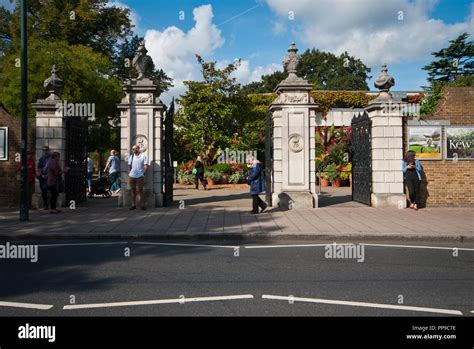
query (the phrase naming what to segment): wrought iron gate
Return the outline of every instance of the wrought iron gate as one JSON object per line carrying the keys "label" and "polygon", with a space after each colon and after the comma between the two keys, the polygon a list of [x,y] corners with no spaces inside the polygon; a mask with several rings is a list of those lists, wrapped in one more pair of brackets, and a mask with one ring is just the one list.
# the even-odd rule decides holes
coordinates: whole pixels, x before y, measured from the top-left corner
{"label": "wrought iron gate", "polygon": [[360,202],[371,206],[372,178],[372,162],[371,139],[371,121],[367,113],[365,112],[354,117],[351,122],[351,127],[352,131],[350,136],[351,142],[352,168],[352,200]]}
{"label": "wrought iron gate", "polygon": [[87,131],[87,122],[80,117],[67,117],[66,122],[66,155],[65,164],[69,169],[65,175],[65,190],[67,204],[72,200],[74,200],[76,204],[85,202],[86,198],[86,175],[87,171],[86,164],[86,153]]}
{"label": "wrought iron gate", "polygon": [[164,194],[164,198],[163,202],[164,206],[170,206],[173,201],[174,170],[173,163],[173,130],[174,108],[174,97],[169,108],[165,114],[164,127],[164,159],[163,164]]}

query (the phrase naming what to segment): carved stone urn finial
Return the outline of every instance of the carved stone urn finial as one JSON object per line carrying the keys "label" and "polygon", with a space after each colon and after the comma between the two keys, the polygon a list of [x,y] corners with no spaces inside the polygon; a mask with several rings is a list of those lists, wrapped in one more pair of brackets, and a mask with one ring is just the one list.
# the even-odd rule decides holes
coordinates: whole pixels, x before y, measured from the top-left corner
{"label": "carved stone urn finial", "polygon": [[136,52],[132,62],[133,67],[136,69],[139,74],[136,80],[141,80],[147,77],[153,67],[153,61],[151,57],[147,55],[147,51],[144,40],[142,40],[139,45]]}
{"label": "carved stone urn finial", "polygon": [[53,99],[59,99],[59,94],[63,91],[64,85],[64,84],[63,80],[58,77],[56,73],[57,72],[55,64],[54,66],[53,64],[51,72],[51,76],[47,78],[44,82],[44,88],[46,88],[50,94],[51,95],[47,98],[48,100]]}
{"label": "carved stone urn finial", "polygon": [[297,70],[301,63],[301,57],[297,53],[298,50],[294,42],[292,42],[289,47],[288,50],[288,55],[284,58],[283,63],[285,70],[289,75],[287,79],[289,80],[296,79],[298,78],[296,74]]}
{"label": "carved stone urn finial", "polygon": [[388,74],[387,64],[383,64],[381,67],[381,72],[374,82],[374,86],[380,90],[380,92],[384,92],[388,93],[391,87],[395,85],[395,81],[393,77]]}

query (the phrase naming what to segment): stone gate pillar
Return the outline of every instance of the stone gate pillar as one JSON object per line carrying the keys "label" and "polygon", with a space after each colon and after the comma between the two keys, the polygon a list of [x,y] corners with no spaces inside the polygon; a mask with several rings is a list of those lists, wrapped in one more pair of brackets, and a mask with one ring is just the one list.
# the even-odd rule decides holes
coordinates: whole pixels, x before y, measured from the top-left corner
{"label": "stone gate pillar", "polygon": [[[37,165],[40,158],[43,154],[42,147],[49,146],[51,155],[54,152],[60,152],[60,166],[64,171],[66,156],[66,122],[62,106],[63,102],[59,96],[64,86],[64,82],[56,75],[56,67],[53,65],[51,72],[51,76],[45,80],[44,85],[50,94],[46,99],[41,99],[31,105],[36,111],[36,153],[35,160]],[[41,208],[43,204],[39,183],[36,179],[35,184],[35,192],[32,199],[32,205],[37,208]],[[60,193],[58,197],[57,207],[62,207],[66,206],[66,193]]]}
{"label": "stone gate pillar", "polygon": [[134,66],[139,73],[139,77],[131,81],[124,86],[125,95],[118,107],[121,112],[120,124],[121,128],[121,189],[118,201],[118,206],[130,206],[130,190],[128,184],[128,160],[132,153],[132,146],[136,144],[140,145],[140,151],[147,155],[150,166],[145,179],[145,206],[150,207],[163,207],[163,188],[162,165],[163,150],[162,139],[162,126],[163,114],[167,107],[160,100],[156,85],[149,79],[145,77],[152,61],[150,56],[146,55],[147,51],[142,41],[133,60]]}
{"label": "stone gate pillar", "polygon": [[316,191],[315,161],[315,149],[316,105],[310,94],[312,85],[295,74],[302,58],[297,53],[297,48],[293,42],[288,49],[289,54],[284,61],[285,70],[289,73],[288,77],[279,84],[276,89],[278,96],[269,109],[272,114],[273,124],[273,183],[272,204],[278,203],[279,208],[286,209],[313,208],[318,206],[318,199]]}
{"label": "stone gate pillar", "polygon": [[406,103],[392,97],[389,91],[390,87],[394,86],[395,80],[388,74],[386,65],[383,65],[380,74],[375,81],[375,85],[380,91],[378,97],[373,100],[364,108],[367,112],[372,122],[372,186],[371,203],[373,207],[384,207],[405,208],[406,202],[406,198],[404,191],[402,168],[403,150],[403,111],[406,107]]}

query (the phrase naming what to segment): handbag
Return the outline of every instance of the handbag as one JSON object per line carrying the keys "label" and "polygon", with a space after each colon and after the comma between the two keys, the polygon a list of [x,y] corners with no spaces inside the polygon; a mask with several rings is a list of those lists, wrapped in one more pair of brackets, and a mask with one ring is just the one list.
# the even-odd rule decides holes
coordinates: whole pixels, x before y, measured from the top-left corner
{"label": "handbag", "polygon": [[193,176],[194,175],[197,174],[197,170],[195,167],[192,171]]}

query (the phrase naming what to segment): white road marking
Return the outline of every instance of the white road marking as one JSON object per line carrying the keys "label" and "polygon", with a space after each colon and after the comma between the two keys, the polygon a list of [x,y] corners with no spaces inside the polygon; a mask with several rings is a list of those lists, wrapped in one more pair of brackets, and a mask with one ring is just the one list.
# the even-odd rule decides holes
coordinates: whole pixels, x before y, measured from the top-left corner
{"label": "white road marking", "polygon": [[396,305],[375,303],[359,302],[346,301],[336,300],[320,299],[312,298],[305,298],[289,296],[262,295],[262,299],[269,299],[290,301],[294,301],[329,304],[342,305],[365,307],[387,309],[392,309],[409,311],[413,311],[435,313],[455,315],[463,315],[462,311],[456,310],[443,309],[435,308],[431,308],[410,306]]}
{"label": "white road marking", "polygon": [[[338,245],[350,245],[357,244],[366,246],[381,247],[407,248],[432,249],[452,250],[456,249],[460,251],[474,251],[474,248],[469,248],[447,247],[425,246],[401,245],[380,244],[360,243],[336,243]],[[330,243],[322,244],[307,244],[285,245],[267,245],[249,246],[245,246],[246,249],[255,249],[274,248],[309,247],[321,247],[331,245],[335,242]]]}
{"label": "white road marking", "polygon": [[129,242],[105,242],[101,243],[80,243],[60,244],[50,244],[36,245],[39,247],[57,247],[74,246],[78,246],[97,245],[107,245],[122,244],[126,244]]}
{"label": "white road marking", "polygon": [[217,245],[197,244],[190,244],[170,243],[162,243],[142,242],[133,242],[133,244],[150,245],[155,245],[174,246],[193,247],[202,247],[221,248],[232,248],[230,249],[240,248],[240,246]]}
{"label": "white road marking", "polygon": [[[297,245],[267,245],[249,246],[245,246],[246,249],[254,249],[273,248],[278,248],[297,247],[317,247],[326,246],[329,244],[301,244]],[[349,243],[343,243],[341,244],[337,244],[340,245],[345,245]]]}
{"label": "white road marking", "polygon": [[25,308],[31,309],[46,310],[53,308],[53,305],[41,304],[24,303],[16,302],[6,302],[0,301],[0,306],[8,307]]}
{"label": "white road marking", "polygon": [[63,310],[83,309],[96,308],[110,307],[131,306],[141,305],[164,304],[180,303],[201,302],[212,301],[229,300],[252,299],[255,297],[250,294],[245,295],[220,296],[208,297],[183,298],[173,299],[152,300],[144,301],[137,301],[121,302],[103,303],[89,304],[67,305],[63,306]]}

